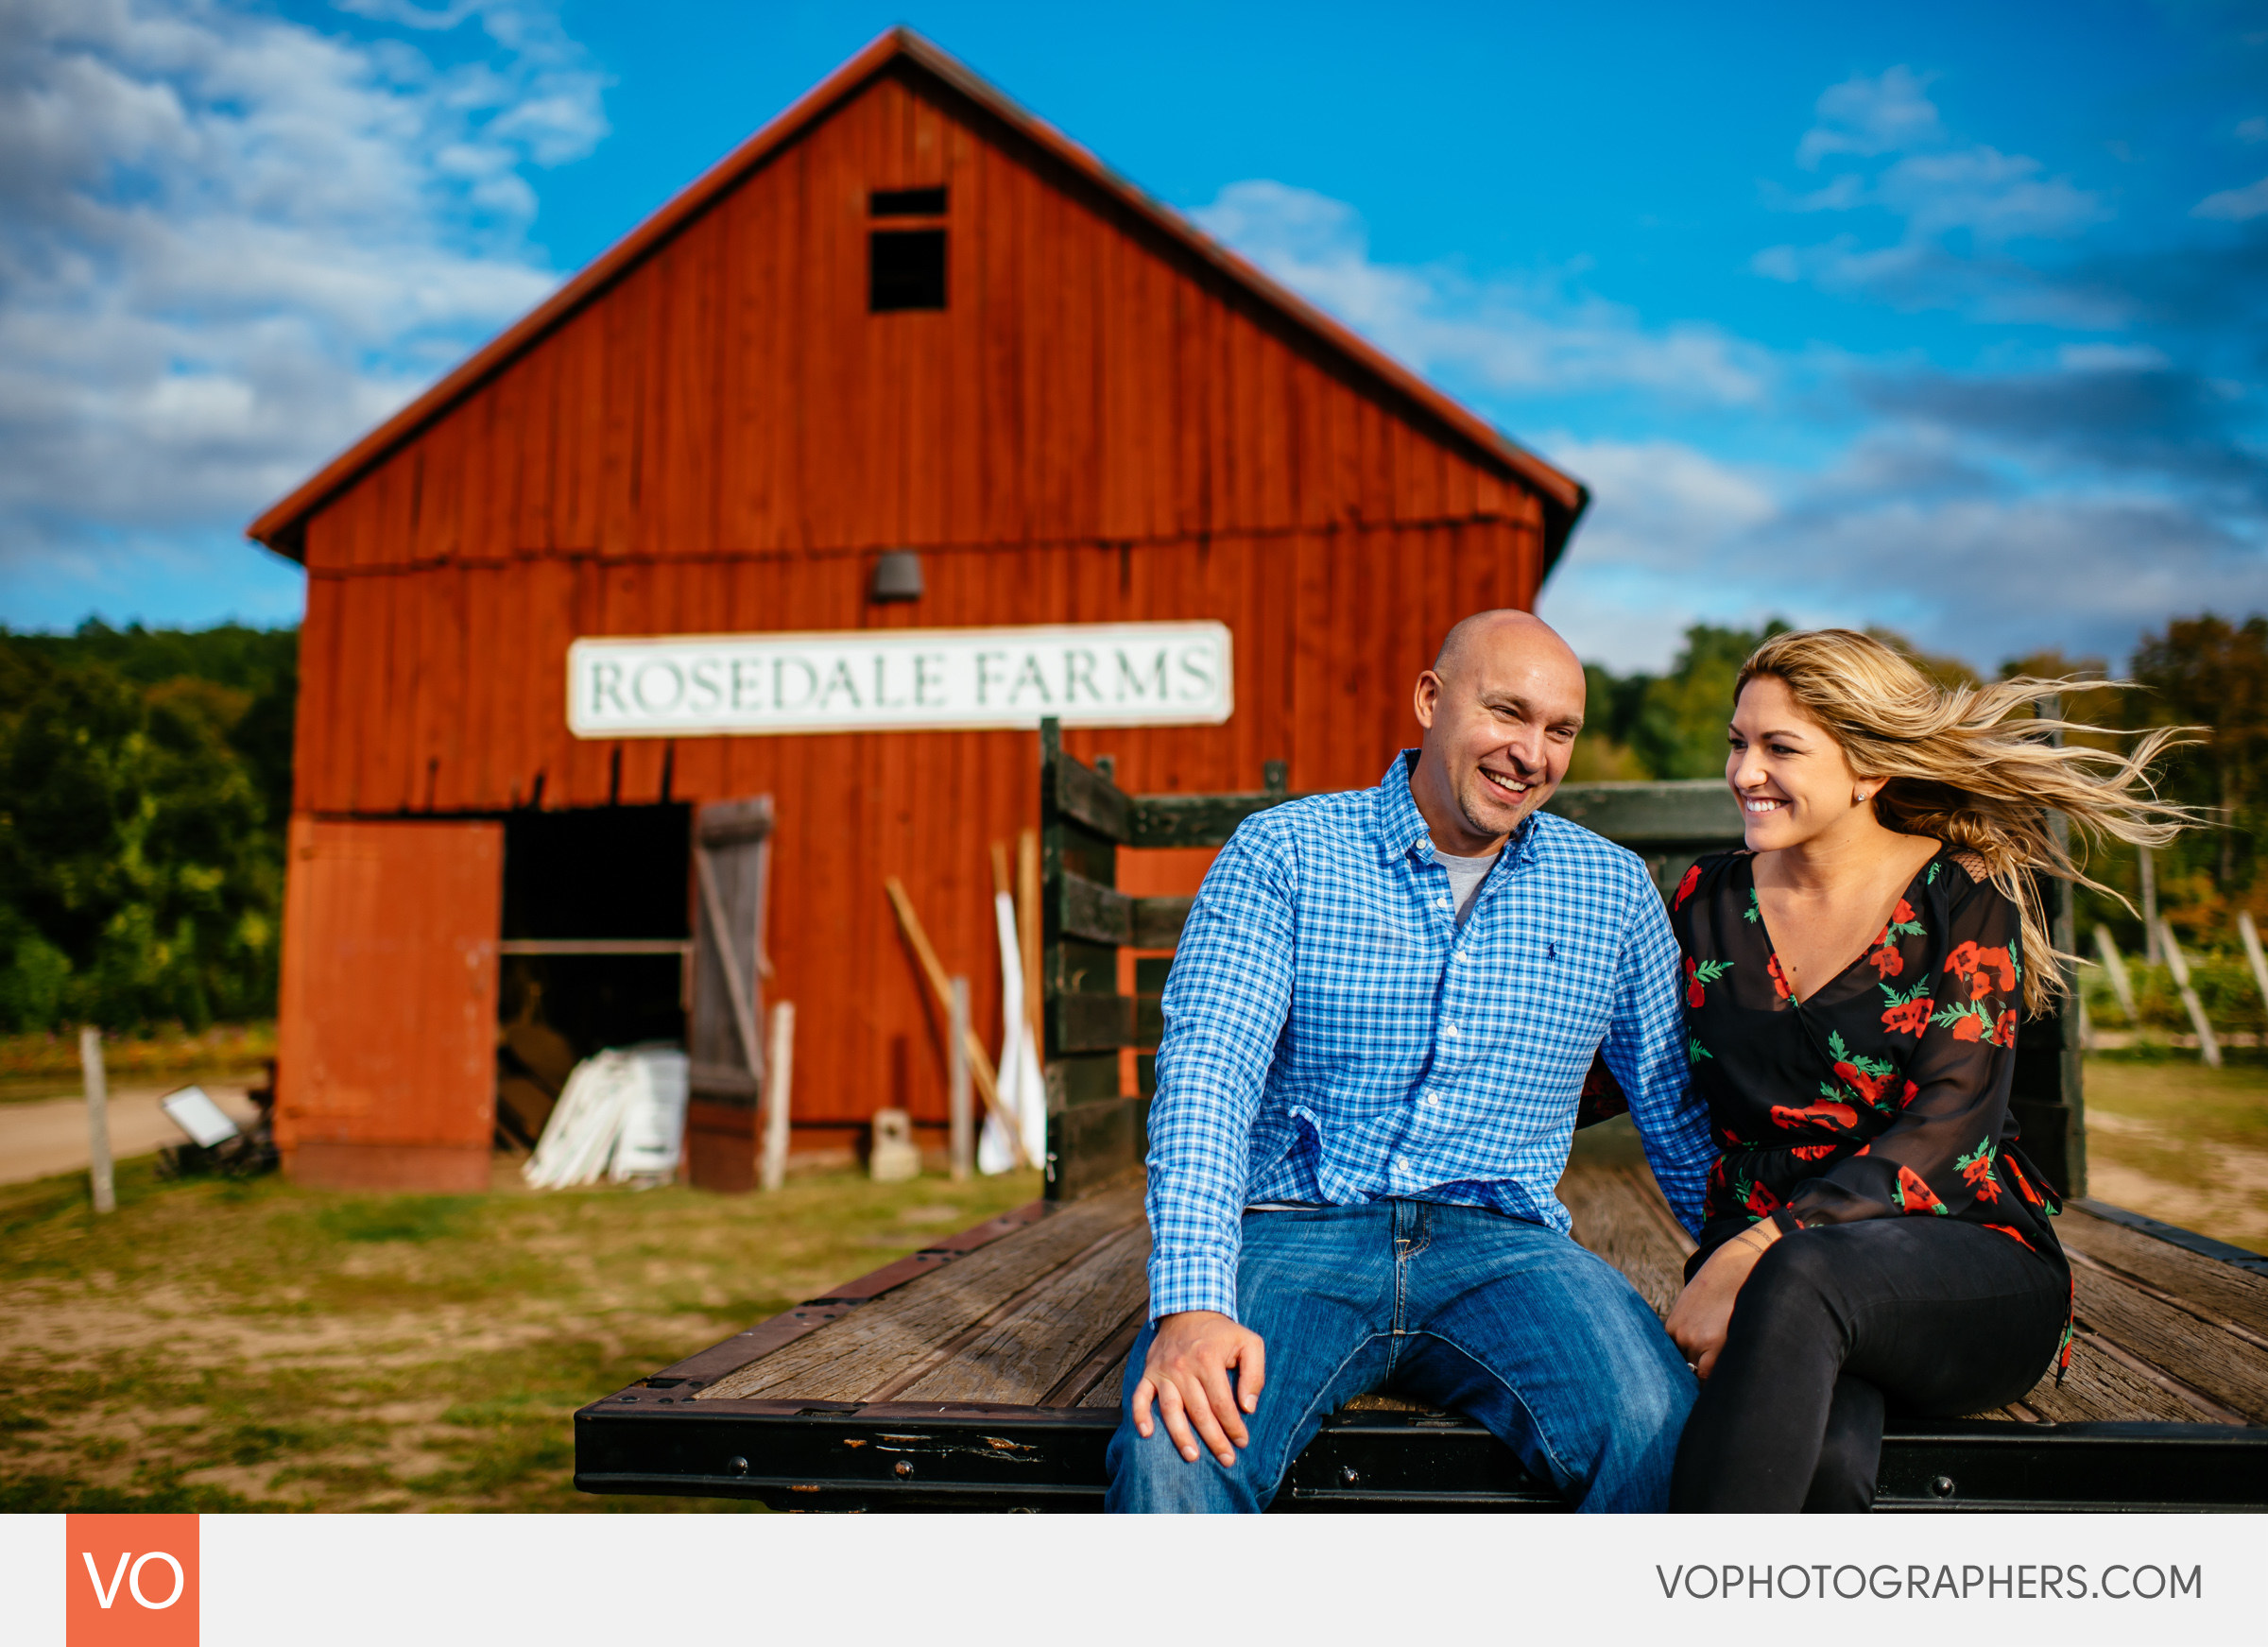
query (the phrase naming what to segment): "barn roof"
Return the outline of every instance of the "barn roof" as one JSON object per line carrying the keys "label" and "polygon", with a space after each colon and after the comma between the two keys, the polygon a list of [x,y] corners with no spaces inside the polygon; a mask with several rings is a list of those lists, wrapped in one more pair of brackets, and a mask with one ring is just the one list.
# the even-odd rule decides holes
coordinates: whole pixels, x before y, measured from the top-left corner
{"label": "barn roof", "polygon": [[875,40],[526,315],[264,512],[247,529],[248,537],[294,558],[302,558],[304,524],[319,508],[561,325],[751,172],[878,76],[905,63],[943,83],[1114,197],[1349,362],[1354,369],[1534,489],[1544,505],[1544,569],[1554,565],[1589,498],[1589,489],[1204,233],[1177,211],[1154,199],[1055,128],[1025,111],[941,49],[902,26]]}

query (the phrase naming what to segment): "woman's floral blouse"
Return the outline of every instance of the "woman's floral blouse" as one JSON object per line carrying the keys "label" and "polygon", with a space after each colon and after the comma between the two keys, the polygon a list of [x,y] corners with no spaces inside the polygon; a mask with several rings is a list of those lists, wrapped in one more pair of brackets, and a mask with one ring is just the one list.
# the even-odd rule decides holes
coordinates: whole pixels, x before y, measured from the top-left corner
{"label": "woman's floral blouse", "polygon": [[2019,1130],[2009,1109],[2023,973],[2019,910],[1993,885],[1974,880],[1951,849],[1942,849],[1916,877],[1866,952],[1799,1004],[1784,980],[1756,894],[1750,852],[1716,854],[1690,867],[1673,899],[1672,921],[1682,949],[1689,1057],[1722,1152],[1710,1180],[1699,1260],[1762,1217],[1777,1216],[1784,1228],[1892,1216],[1950,1217],[1982,1225],[2026,1245],[2069,1277],[2048,1217],[2058,1209],[2044,1180],[2015,1146]]}

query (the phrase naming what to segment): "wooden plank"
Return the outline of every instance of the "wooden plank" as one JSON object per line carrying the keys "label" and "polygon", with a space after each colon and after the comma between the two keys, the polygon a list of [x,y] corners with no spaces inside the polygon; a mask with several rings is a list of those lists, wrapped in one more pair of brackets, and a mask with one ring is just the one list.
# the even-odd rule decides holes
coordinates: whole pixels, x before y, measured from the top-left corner
{"label": "wooden plank", "polygon": [[2212,1415],[2268,1424],[2268,1353],[2088,1263],[2074,1265],[2078,1321],[2168,1376],[2182,1388],[2174,1392],[2199,1407],[2218,1402],[2225,1410]]}
{"label": "wooden plank", "polygon": [[1577,1158],[1571,1160],[1556,1192],[1573,1218],[1573,1239],[1624,1273],[1655,1311],[1665,1316],[1684,1285],[1683,1264],[1695,1245],[1676,1223],[1642,1168]]}
{"label": "wooden plank", "polygon": [[2187,1308],[2233,1325],[2261,1339],[2268,1339],[2268,1278],[2097,1216],[2082,1203],[2070,1203],[2056,1222],[2058,1235],[2068,1249],[2081,1252],[2127,1277],[2175,1296]]}
{"label": "wooden plank", "polygon": [[2127,1421],[2209,1423],[2218,1421],[2217,1416],[2173,1393],[2129,1366],[2092,1334],[2083,1332],[2075,1345],[2070,1370],[2060,1387],[2051,1374],[2023,1398],[2022,1404],[2051,1422]]}
{"label": "wooden plank", "polygon": [[804,1337],[787,1347],[709,1385],[697,1399],[768,1396],[808,1399],[866,1400],[905,1374],[927,1365],[937,1348],[1050,1274],[1142,1220],[1141,1191],[1128,1188],[1067,1206],[1052,1217],[998,1242]]}
{"label": "wooden plank", "polygon": [[1145,1226],[1138,1221],[1091,1248],[1079,1258],[1046,1276],[955,1344],[935,1368],[883,1393],[877,1398],[915,1401],[971,1400],[1040,1405],[1061,1378],[1115,1331],[1129,1311],[1142,1307],[1147,1299],[1146,1264],[1151,1242]]}

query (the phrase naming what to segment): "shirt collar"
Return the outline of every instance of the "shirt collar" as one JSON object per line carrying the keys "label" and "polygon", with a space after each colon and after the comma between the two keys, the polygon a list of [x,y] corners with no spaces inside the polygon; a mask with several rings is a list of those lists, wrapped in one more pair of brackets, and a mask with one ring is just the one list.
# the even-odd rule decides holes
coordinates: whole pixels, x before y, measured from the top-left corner
{"label": "shirt collar", "polygon": [[[1400,752],[1383,774],[1374,793],[1376,798],[1375,819],[1377,842],[1386,862],[1406,855],[1430,866],[1438,855],[1424,817],[1416,805],[1410,781],[1421,751],[1408,747]],[[1532,827],[1538,815],[1533,812],[1506,841],[1502,852],[1509,869],[1516,869],[1534,857],[1543,828]]]}

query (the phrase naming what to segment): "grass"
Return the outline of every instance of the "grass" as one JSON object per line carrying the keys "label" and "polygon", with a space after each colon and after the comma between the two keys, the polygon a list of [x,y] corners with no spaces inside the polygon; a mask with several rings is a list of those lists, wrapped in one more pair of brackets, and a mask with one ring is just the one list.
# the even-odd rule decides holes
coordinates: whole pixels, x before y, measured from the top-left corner
{"label": "grass", "polygon": [[[104,1037],[104,1057],[109,1082],[113,1088],[183,1084],[199,1079],[244,1079],[260,1073],[264,1060],[275,1055],[275,1024],[266,1022],[217,1026],[195,1034],[176,1027],[143,1035]],[[0,1104],[77,1095],[83,1089],[77,1031],[0,1036]]]}
{"label": "grass", "polygon": [[2255,1251],[2268,1253],[2268,1057],[2250,1050],[2231,1050],[2221,1071],[2207,1069],[2193,1054],[2099,1054],[2085,1064],[2089,1189],[2094,1196]]}
{"label": "grass", "polygon": [[573,1492],[569,1415],[575,1408],[822,1289],[1037,1195],[1037,1175],[880,1186],[847,1172],[796,1177],[777,1195],[724,1197],[680,1188],[422,1197],[335,1195],[267,1180],[161,1182],[145,1159],[120,1166],[118,1212],[94,1220],[79,1175],[0,1188],[0,1510],[649,1510],[732,1508],[729,1501],[588,1497]]}

